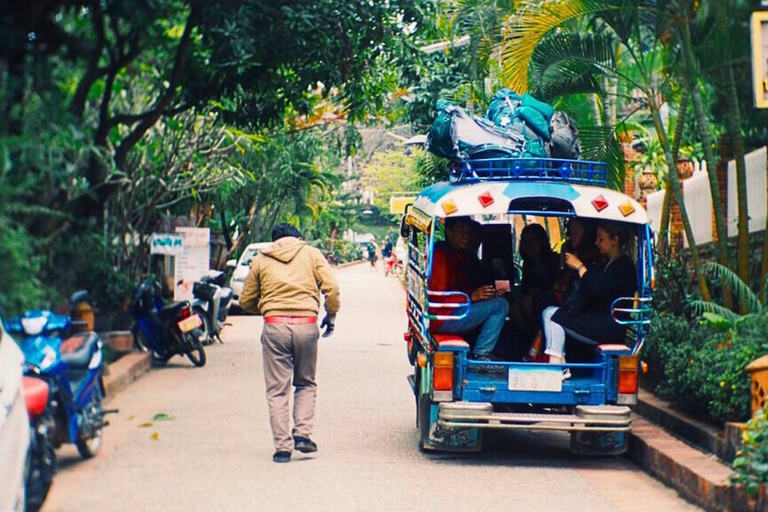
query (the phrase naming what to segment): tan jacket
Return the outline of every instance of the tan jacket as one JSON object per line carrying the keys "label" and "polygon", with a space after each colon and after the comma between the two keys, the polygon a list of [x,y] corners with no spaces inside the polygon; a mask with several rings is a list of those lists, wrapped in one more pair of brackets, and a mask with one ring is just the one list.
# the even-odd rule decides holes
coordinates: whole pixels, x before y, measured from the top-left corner
{"label": "tan jacket", "polygon": [[338,284],[328,262],[319,250],[294,237],[284,237],[259,253],[253,260],[240,297],[240,307],[249,312],[266,316],[317,316],[320,306],[320,290],[325,297],[325,309],[328,314],[336,314],[340,306]]}

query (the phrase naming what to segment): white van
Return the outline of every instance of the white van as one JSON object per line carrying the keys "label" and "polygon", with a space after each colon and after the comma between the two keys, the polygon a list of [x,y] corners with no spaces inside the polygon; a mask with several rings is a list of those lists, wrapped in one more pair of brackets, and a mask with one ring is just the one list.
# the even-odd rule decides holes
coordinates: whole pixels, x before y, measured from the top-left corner
{"label": "white van", "polygon": [[233,259],[226,262],[228,267],[235,267],[230,280],[230,287],[234,293],[234,305],[239,306],[239,297],[243,289],[245,280],[248,274],[251,261],[261,250],[271,246],[273,242],[261,242],[247,245],[240,257],[237,261]]}
{"label": "white van", "polygon": [[5,331],[0,320],[0,511],[24,511],[24,485],[25,467],[29,442],[29,421],[22,391],[22,367],[24,356],[15,342]]}

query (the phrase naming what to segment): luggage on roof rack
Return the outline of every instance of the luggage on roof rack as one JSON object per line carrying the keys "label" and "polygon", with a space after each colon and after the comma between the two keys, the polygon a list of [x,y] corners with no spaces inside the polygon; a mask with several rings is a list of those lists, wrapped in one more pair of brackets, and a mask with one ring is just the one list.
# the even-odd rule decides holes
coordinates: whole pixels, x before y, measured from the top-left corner
{"label": "luggage on roof rack", "polygon": [[481,181],[532,180],[561,181],[565,182],[605,187],[607,182],[606,169],[606,164],[602,162],[577,160],[546,158],[513,158],[495,157],[454,161],[451,166],[451,173],[449,177],[452,183],[461,183]]}

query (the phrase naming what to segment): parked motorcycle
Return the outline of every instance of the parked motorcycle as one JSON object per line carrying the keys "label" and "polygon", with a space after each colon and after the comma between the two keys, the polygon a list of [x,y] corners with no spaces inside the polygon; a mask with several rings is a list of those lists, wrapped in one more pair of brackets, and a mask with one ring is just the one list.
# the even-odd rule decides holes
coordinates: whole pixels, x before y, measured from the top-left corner
{"label": "parked motorcycle", "polygon": [[151,353],[155,364],[164,365],[173,355],[186,355],[195,366],[202,367],[207,362],[202,340],[202,318],[197,314],[193,313],[191,305],[187,300],[165,306],[161,296],[159,284],[154,277],[150,277],[134,289],[132,296],[132,311],[135,321],[133,332],[135,345],[141,350]]}
{"label": "parked motorcycle", "polygon": [[48,403],[50,391],[50,387],[45,380],[37,377],[25,376],[22,382],[22,388],[30,423],[30,444],[27,456],[25,480],[25,508],[27,512],[33,512],[39,510],[47,497],[56,468],[56,459],[53,444],[50,436],[51,430],[55,425],[55,421]]}
{"label": "parked motorcycle", "polygon": [[[105,414],[111,412],[103,409],[104,389],[102,380],[103,342],[95,332],[80,332],[70,335],[73,327],[88,322],[73,322],[69,316],[59,315],[43,310],[27,311],[20,317],[6,321],[5,327],[8,332],[14,334],[25,357],[25,376],[45,382],[48,388],[46,393],[41,384],[27,380],[28,385],[36,389],[30,413],[35,430],[33,441],[41,442],[34,454],[40,457],[39,476],[31,475],[33,479],[41,478],[40,485],[44,486],[50,470],[49,452],[44,435],[55,449],[65,443],[74,443],[81,456],[86,459],[97,455],[102,443],[103,427],[109,425],[104,419]],[[77,292],[71,299],[71,306],[87,301],[87,292]]]}
{"label": "parked motorcycle", "polygon": [[221,335],[234,295],[233,289],[225,286],[226,280],[226,273],[214,270],[210,270],[208,274],[193,284],[193,294],[195,298],[192,302],[193,311],[199,315],[203,322],[201,329],[203,342],[211,345],[215,339],[222,343]]}

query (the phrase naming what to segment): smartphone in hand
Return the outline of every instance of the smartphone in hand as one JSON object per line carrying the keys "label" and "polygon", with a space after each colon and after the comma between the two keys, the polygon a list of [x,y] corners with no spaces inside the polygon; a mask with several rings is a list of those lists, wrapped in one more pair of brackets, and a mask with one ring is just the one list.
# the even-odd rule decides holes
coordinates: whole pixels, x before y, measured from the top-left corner
{"label": "smartphone in hand", "polygon": [[510,282],[509,280],[496,280],[495,283],[495,290],[500,293],[507,293],[511,291]]}

